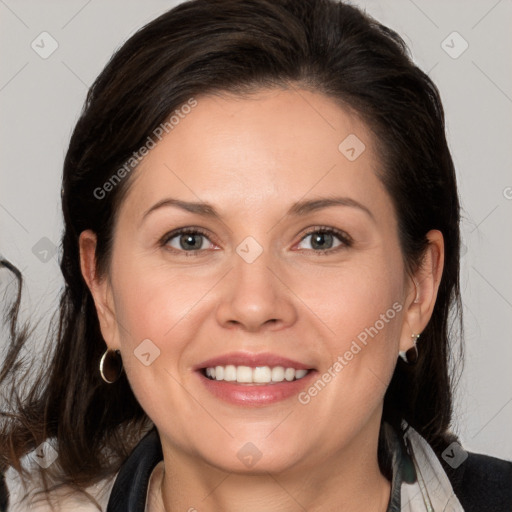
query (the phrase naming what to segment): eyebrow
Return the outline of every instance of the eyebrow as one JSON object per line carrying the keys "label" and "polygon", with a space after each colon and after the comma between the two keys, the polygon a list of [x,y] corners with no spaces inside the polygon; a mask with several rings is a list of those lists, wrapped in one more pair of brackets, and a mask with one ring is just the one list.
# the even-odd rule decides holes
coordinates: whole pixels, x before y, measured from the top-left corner
{"label": "eyebrow", "polygon": [[[368,215],[371,219],[375,221],[373,213],[364,205],[353,199],[345,197],[327,197],[316,199],[299,201],[293,204],[284,216],[303,216],[322,209],[335,206],[344,206],[359,209]],[[150,214],[156,210],[165,207],[176,207],[189,212],[213,219],[222,220],[221,216],[211,204],[203,202],[192,202],[184,201],[173,198],[165,198],[152,206],[143,214],[142,221]]]}

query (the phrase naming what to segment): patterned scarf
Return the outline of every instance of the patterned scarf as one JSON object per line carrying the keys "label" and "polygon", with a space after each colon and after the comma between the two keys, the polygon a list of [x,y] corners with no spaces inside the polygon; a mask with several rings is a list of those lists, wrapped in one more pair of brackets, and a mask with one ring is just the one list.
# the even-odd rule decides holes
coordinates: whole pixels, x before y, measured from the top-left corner
{"label": "patterned scarf", "polygon": [[402,437],[388,424],[383,424],[392,453],[392,488],[390,502],[387,512],[464,512],[464,511],[440,462],[435,453],[423,437],[406,422],[402,422]]}

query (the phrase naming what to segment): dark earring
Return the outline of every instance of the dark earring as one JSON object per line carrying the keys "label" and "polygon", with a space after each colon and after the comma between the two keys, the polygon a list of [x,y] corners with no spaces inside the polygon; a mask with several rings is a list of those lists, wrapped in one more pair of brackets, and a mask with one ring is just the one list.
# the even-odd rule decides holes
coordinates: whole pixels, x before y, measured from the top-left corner
{"label": "dark earring", "polygon": [[106,383],[111,384],[118,380],[123,370],[122,358],[119,350],[113,350],[107,349],[101,358],[99,368],[101,377]]}
{"label": "dark earring", "polygon": [[413,340],[413,347],[412,347],[406,351],[399,351],[399,355],[403,360],[406,364],[412,365],[416,364],[418,359],[418,353],[417,342],[420,336],[419,334],[412,334],[411,337]]}

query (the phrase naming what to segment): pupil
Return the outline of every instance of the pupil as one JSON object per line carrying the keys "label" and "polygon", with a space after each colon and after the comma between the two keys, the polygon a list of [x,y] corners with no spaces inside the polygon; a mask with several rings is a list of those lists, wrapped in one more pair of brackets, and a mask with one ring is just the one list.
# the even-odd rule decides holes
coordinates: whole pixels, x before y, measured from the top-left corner
{"label": "pupil", "polygon": [[314,235],[312,239],[312,244],[313,248],[324,249],[326,248],[326,244],[327,244],[329,249],[332,245],[333,237],[333,235],[326,233],[319,233],[315,235]]}
{"label": "pupil", "polygon": [[201,245],[201,243],[200,236],[191,234],[185,234],[180,237],[180,244],[183,249],[200,249]]}

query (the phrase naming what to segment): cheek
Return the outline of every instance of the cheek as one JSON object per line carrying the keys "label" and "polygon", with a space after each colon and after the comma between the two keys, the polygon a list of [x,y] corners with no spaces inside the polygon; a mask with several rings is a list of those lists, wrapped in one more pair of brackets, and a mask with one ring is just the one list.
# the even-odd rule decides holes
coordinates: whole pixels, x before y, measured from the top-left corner
{"label": "cheek", "polygon": [[383,250],[367,260],[343,269],[323,269],[324,276],[316,273],[316,283],[322,283],[316,294],[304,288],[301,293],[307,294],[304,301],[327,328],[322,331],[326,333],[325,350],[329,355],[326,366],[320,372],[320,382],[303,396],[303,402],[315,399],[319,410],[331,411],[342,416],[349,410],[357,417],[371,413],[382,399],[393,373],[397,361],[399,339],[403,323],[404,276],[399,253],[394,254]]}
{"label": "cheek", "polygon": [[186,273],[182,271],[156,266],[126,264],[118,268],[115,286],[115,303],[116,315],[119,321],[121,329],[121,338],[124,343],[137,344],[147,338],[152,339],[158,345],[172,341],[171,345],[177,349],[184,333],[178,337],[177,332],[182,332],[188,316],[192,314],[208,287],[210,282],[214,283],[213,276],[194,276],[190,272]]}
{"label": "cheek", "polygon": [[399,314],[403,307],[404,276],[399,253],[396,258],[390,254],[386,257],[384,249],[359,259],[355,258],[339,268],[327,267],[316,269],[313,274],[304,272],[309,278],[296,279],[293,288],[312,312],[325,325],[327,334],[331,341],[331,349],[337,352],[346,348],[346,342],[358,338],[364,342],[365,336],[377,337],[390,339],[399,335],[401,326],[401,315]]}
{"label": "cheek", "polygon": [[[150,418],[158,425],[164,425],[179,439],[188,439],[190,426],[183,418],[192,418],[198,413],[194,408],[194,403],[183,390],[182,385],[187,371],[183,355],[198,336],[201,323],[193,321],[201,307],[200,301],[206,291],[204,278],[194,279],[169,269],[142,267],[138,269],[126,263],[117,267],[115,290],[115,304],[124,368],[134,394]],[[173,411],[181,411],[179,416]]]}
{"label": "cheek", "polygon": [[380,348],[385,349],[396,341],[401,329],[401,312],[403,308],[401,291],[401,283],[383,274],[371,276],[352,276],[340,283],[339,292],[340,299],[332,307],[329,313],[335,330],[345,342],[349,337],[351,341],[357,341],[363,346],[372,349],[374,344],[370,345],[370,340],[377,340]]}
{"label": "cheek", "polygon": [[198,324],[188,320],[193,315],[204,292],[204,280],[190,278],[164,268],[141,264],[135,257],[129,262],[127,257],[125,261],[119,261],[112,275],[115,313],[118,326],[118,334],[126,373],[139,400],[146,408],[153,397],[148,395],[147,390],[159,390],[163,380],[173,383],[169,375],[178,377],[183,352],[195,337]]}

